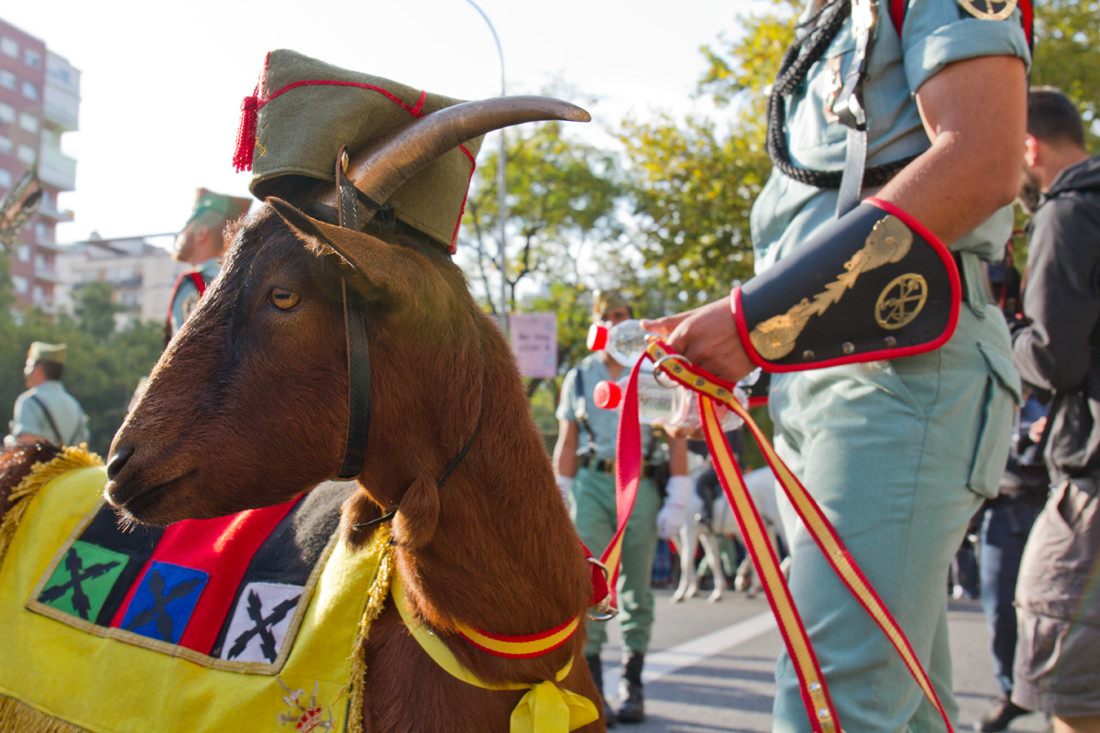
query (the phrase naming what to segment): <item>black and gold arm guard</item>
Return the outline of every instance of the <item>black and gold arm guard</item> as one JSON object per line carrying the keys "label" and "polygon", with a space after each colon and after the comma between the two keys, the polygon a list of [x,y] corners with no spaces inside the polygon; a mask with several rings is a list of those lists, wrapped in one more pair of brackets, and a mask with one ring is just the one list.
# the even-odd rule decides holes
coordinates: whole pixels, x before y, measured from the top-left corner
{"label": "black and gold arm guard", "polygon": [[871,197],[761,275],[733,290],[732,298],[735,320],[741,341],[752,361],[766,371],[779,372],[804,370],[850,363],[903,357],[936,349],[949,339],[956,326],[961,298],[959,270],[950,251],[916,220],[894,205]]}

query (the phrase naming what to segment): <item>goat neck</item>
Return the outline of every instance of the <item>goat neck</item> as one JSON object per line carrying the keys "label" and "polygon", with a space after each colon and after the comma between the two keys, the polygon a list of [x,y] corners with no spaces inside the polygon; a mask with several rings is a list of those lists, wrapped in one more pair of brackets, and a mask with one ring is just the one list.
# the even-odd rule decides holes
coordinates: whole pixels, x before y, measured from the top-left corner
{"label": "goat neck", "polygon": [[[546,631],[584,613],[592,592],[584,555],[556,486],[547,453],[530,413],[513,356],[496,324],[481,312],[455,320],[476,325],[477,334],[459,328],[445,359],[435,359],[432,421],[437,425],[415,437],[380,429],[369,449],[361,482],[366,491],[350,503],[343,526],[352,542],[365,539],[352,525],[379,515],[375,504],[398,509],[392,527],[398,568],[416,612],[442,633],[454,632],[459,622],[496,634],[521,635]],[[522,675],[553,675],[584,640],[582,631],[572,643],[544,657],[516,661],[496,658],[457,640],[451,647],[472,671],[493,680],[516,679],[518,665]],[[389,424],[389,410],[405,410],[406,420],[419,409],[397,406],[380,394],[374,425]],[[440,487],[437,482],[476,428],[480,407],[480,426],[469,450]],[[393,500],[385,494],[396,485],[407,488]],[[380,380],[388,379],[388,366],[379,364]],[[479,392],[482,377],[487,391],[483,401]],[[485,375],[480,374],[479,340]],[[424,380],[423,360],[416,381]],[[403,468],[397,465],[397,456],[408,462]]]}

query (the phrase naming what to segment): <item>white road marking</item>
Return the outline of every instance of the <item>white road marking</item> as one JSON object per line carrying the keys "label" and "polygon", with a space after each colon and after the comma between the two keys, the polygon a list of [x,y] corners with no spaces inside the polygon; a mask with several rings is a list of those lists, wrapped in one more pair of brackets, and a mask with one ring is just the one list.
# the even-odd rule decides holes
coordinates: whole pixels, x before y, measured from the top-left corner
{"label": "white road marking", "polygon": [[[735,624],[664,650],[647,653],[645,659],[645,667],[643,673],[643,683],[650,683],[672,674],[678,670],[691,666],[702,660],[715,655],[775,629],[776,625],[775,616],[769,611],[746,619]],[[605,675],[604,688],[605,696],[612,698],[617,695],[618,681],[617,675]]]}

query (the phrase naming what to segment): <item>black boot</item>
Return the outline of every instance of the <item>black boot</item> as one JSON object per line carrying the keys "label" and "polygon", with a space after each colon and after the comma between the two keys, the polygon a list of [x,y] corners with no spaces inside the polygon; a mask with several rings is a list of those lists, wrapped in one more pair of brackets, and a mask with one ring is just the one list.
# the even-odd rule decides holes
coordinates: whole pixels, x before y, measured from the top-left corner
{"label": "black boot", "polygon": [[599,655],[587,655],[585,658],[586,662],[603,704],[607,728],[615,727],[617,720],[615,713],[610,707],[603,695],[603,687],[602,664]]}
{"label": "black boot", "polygon": [[644,660],[644,654],[631,654],[624,658],[622,674],[619,691],[622,698],[622,703],[618,712],[618,719],[625,723],[639,723],[645,720],[643,687],[642,682],[642,671]]}
{"label": "black boot", "polygon": [[1014,704],[1008,697],[1003,697],[997,701],[991,709],[975,724],[974,729],[980,733],[993,733],[1006,730],[1013,719],[1031,712]]}

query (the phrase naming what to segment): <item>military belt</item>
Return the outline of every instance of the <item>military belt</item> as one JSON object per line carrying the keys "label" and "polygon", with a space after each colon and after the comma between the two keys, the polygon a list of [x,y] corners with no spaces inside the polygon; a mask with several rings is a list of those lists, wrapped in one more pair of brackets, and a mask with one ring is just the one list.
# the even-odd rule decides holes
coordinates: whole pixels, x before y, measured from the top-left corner
{"label": "military belt", "polygon": [[[587,456],[580,459],[580,466],[591,471],[614,475],[616,462],[611,459],[597,459],[591,456]],[[642,466],[641,478],[652,477],[654,470],[652,464],[646,463]]]}

